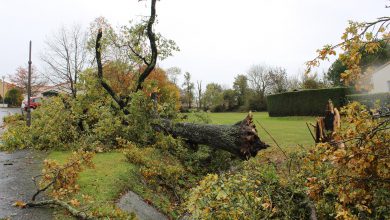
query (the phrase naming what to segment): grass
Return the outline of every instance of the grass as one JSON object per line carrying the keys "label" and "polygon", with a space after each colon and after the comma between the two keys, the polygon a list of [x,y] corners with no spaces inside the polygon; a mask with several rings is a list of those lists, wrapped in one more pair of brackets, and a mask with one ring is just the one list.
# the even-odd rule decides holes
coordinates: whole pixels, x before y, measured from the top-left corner
{"label": "grass", "polygon": [[[126,161],[125,155],[121,152],[108,152],[96,154],[93,160],[95,167],[94,169],[88,169],[82,172],[78,180],[78,184],[80,185],[80,191],[76,196],[76,198],[81,198],[81,195],[86,195],[91,196],[94,201],[91,206],[91,210],[95,210],[104,213],[109,213],[114,211],[113,206],[120,196],[120,195],[130,189],[138,194],[146,200],[153,201],[154,204],[164,212],[168,212],[169,202],[164,196],[157,195],[142,182],[139,174],[138,167]],[[63,151],[53,151],[48,155],[48,159],[56,160],[63,163],[71,154],[71,152]],[[55,217],[58,219],[72,219],[71,217],[67,216],[62,212],[58,212]]]}
{"label": "grass", "polygon": [[[259,126],[258,122],[268,131],[282,148],[288,151],[294,151],[298,144],[306,147],[315,144],[306,126],[306,122],[314,122],[314,117],[295,116],[293,117],[269,117],[267,112],[255,112],[253,114],[256,125],[260,138],[265,142],[275,147],[274,143],[267,133]],[[211,119],[213,124],[233,124],[244,119],[248,113],[207,113]]]}

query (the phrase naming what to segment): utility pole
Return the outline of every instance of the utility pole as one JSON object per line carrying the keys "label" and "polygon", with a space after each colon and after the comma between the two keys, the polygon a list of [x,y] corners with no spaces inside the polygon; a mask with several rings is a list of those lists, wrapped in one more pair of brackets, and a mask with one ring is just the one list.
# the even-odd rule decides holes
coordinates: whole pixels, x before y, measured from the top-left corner
{"label": "utility pole", "polygon": [[29,46],[29,53],[28,70],[28,77],[27,94],[27,118],[26,122],[28,127],[30,127],[31,123],[31,111],[30,107],[31,89],[31,63],[32,65],[31,56],[31,51],[32,43],[30,39]]}

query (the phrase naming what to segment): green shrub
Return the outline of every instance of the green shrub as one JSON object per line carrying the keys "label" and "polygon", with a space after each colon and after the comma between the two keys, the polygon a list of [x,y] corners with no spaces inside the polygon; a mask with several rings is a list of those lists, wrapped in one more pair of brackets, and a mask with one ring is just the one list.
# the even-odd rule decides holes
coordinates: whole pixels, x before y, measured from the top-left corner
{"label": "green shrub", "polygon": [[5,102],[11,106],[15,107],[19,107],[21,104],[23,100],[22,90],[15,88],[11,88],[5,95]]}
{"label": "green shrub", "polygon": [[387,93],[383,93],[367,94],[357,94],[347,95],[347,100],[351,102],[356,101],[360,102],[360,103],[365,105],[371,108],[373,108],[378,100],[379,100],[381,105],[390,105],[390,94],[388,91]]}
{"label": "green shrub", "polygon": [[263,165],[249,162],[244,165],[243,169],[219,175],[215,174],[210,174],[201,181],[198,186],[192,189],[185,204],[186,211],[190,213],[192,219],[308,219],[310,211],[308,205],[304,189],[303,187],[298,187],[293,184],[287,184],[280,180],[280,178],[275,169],[272,165]]}
{"label": "green shrub", "polygon": [[330,89],[320,89],[306,90],[291,92],[281,93],[267,96],[267,103],[268,111],[270,116],[312,116],[323,115],[326,107],[327,101],[331,98],[336,108],[345,105],[345,99],[346,95],[350,93],[350,88],[332,88]]}
{"label": "green shrub", "polygon": [[16,121],[16,122],[11,125],[13,126],[9,126],[5,132],[3,133],[2,138],[3,143],[0,147],[1,150],[7,150],[23,149],[28,148],[32,146],[32,143],[31,128],[27,127],[25,121]]}
{"label": "green shrub", "polygon": [[25,119],[23,115],[17,113],[17,114],[10,115],[3,117],[3,119],[4,123],[8,125],[13,124],[16,122],[21,121],[23,121]]}

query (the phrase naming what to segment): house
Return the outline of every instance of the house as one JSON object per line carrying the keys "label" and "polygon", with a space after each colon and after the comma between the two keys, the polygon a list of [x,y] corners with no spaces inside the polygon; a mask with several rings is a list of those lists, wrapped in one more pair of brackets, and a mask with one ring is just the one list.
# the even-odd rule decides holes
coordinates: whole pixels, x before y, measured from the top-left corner
{"label": "house", "polygon": [[371,82],[373,86],[373,89],[368,93],[379,93],[390,92],[390,62],[389,62],[376,69],[376,70],[373,74],[371,80]]}
{"label": "house", "polygon": [[47,86],[42,86],[39,90],[39,94],[37,95],[38,97],[47,96],[51,96],[61,94],[59,93],[71,94],[71,92],[69,88],[69,84],[67,83],[61,83],[59,84]]}

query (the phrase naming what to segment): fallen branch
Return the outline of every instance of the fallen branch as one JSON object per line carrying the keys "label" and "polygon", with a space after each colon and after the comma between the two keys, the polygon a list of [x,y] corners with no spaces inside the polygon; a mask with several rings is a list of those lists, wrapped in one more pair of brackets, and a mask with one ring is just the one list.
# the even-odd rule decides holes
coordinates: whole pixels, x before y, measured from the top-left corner
{"label": "fallen branch", "polygon": [[53,200],[45,200],[36,202],[34,201],[26,203],[25,206],[26,208],[31,207],[38,207],[54,205],[55,206],[59,206],[63,208],[73,215],[75,217],[79,219],[85,220],[96,219],[95,217],[91,216],[84,212],[78,210],[66,203],[66,202],[55,199],[51,199]]}

